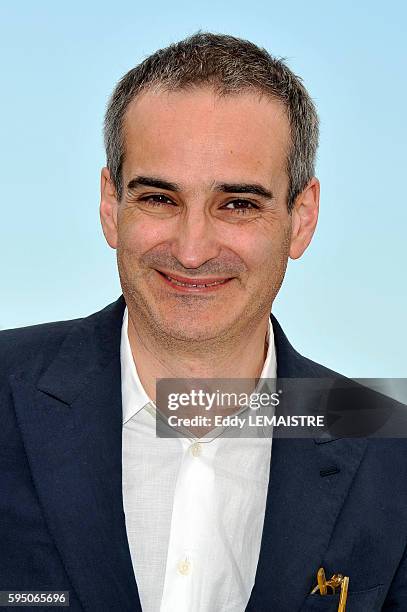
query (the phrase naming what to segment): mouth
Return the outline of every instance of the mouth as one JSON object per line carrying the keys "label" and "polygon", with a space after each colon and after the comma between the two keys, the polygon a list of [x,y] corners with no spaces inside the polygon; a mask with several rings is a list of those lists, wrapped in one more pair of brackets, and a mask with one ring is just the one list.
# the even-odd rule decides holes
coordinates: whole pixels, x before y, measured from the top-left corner
{"label": "mouth", "polygon": [[169,275],[157,269],[156,271],[165,283],[178,291],[192,293],[212,292],[220,289],[230,282],[233,278],[197,278],[193,279],[179,276]]}

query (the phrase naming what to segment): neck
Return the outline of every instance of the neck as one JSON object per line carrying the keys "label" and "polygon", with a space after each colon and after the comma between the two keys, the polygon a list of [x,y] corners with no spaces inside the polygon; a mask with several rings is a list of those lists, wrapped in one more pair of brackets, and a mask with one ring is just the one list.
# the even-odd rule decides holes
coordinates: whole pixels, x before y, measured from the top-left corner
{"label": "neck", "polygon": [[188,352],[188,347],[184,342],[183,350],[176,350],[161,341],[157,334],[151,334],[128,312],[128,335],[132,353],[140,380],[148,396],[155,402],[156,380],[162,378],[258,378],[261,373],[267,353],[267,334],[269,323],[269,318],[263,318],[248,332],[242,333],[229,342],[209,344],[199,351],[193,350]]}

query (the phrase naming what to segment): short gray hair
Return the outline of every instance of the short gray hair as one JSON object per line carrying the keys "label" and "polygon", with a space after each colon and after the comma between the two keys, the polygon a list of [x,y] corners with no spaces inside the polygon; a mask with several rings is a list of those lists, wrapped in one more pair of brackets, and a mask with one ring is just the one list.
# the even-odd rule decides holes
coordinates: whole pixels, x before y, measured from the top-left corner
{"label": "short gray hair", "polygon": [[268,95],[284,104],[290,125],[291,140],[287,157],[286,167],[289,183],[287,207],[290,212],[297,197],[315,174],[315,163],[319,131],[319,120],[314,104],[302,82],[285,64],[283,60],[273,57],[264,49],[249,41],[232,36],[199,31],[193,35],[155,52],[123,76],[114,90],[107,107],[104,125],[104,136],[107,164],[118,198],[123,197],[122,170],[124,158],[124,144],[123,122],[128,105],[143,91],[156,88],[170,91],[184,89],[192,86],[211,85],[220,96],[250,91]]}

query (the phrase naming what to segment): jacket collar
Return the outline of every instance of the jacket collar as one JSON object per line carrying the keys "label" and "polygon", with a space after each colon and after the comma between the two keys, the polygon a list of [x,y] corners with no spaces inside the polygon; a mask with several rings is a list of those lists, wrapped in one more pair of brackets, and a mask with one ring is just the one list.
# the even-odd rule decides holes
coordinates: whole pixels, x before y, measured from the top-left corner
{"label": "jacket collar", "polygon": [[117,301],[107,306],[102,310],[74,323],[62,344],[58,354],[38,382],[37,388],[41,391],[58,399],[70,405],[80,396],[86,386],[92,382],[107,366],[111,362],[116,361],[116,366],[120,361],[120,336],[125,303],[122,295]]}

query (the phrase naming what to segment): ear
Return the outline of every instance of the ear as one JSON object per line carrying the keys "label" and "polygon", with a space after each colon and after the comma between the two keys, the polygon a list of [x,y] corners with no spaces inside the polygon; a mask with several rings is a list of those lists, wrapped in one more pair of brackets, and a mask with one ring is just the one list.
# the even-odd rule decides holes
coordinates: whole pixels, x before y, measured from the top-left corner
{"label": "ear", "polygon": [[101,171],[101,191],[100,212],[100,216],[103,232],[107,242],[114,250],[117,246],[117,221],[118,203],[116,191],[110,176],[108,168],[104,167]]}
{"label": "ear", "polygon": [[319,208],[320,182],[314,176],[303,191],[296,198],[292,212],[292,230],[289,254],[291,259],[298,259],[304,252],[310,243],[315,230],[318,218]]}

